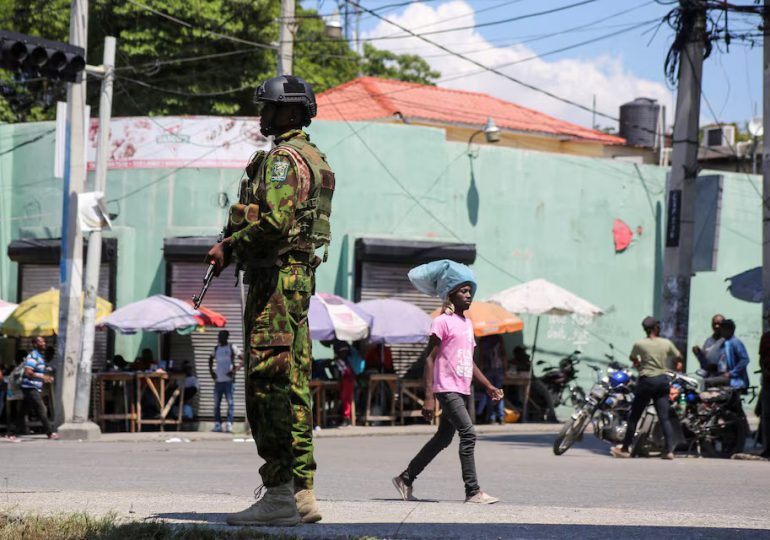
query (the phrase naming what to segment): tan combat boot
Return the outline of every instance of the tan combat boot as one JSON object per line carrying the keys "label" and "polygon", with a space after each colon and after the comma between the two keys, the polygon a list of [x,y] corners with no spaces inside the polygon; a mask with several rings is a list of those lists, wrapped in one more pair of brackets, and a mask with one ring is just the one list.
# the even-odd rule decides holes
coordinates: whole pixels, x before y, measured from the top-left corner
{"label": "tan combat boot", "polygon": [[313,489],[304,489],[295,493],[294,497],[296,502],[297,509],[303,523],[314,523],[320,521],[322,517],[318,508]]}
{"label": "tan combat boot", "polygon": [[228,515],[226,520],[229,525],[279,526],[293,526],[299,524],[301,520],[298,512],[293,493],[293,481],[274,487],[268,487],[263,497],[250,507],[240,512]]}

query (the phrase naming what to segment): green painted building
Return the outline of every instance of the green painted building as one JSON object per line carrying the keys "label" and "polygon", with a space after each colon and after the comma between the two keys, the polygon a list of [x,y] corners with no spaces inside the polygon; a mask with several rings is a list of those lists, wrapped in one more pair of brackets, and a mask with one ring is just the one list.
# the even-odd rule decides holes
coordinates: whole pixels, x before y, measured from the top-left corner
{"label": "green painted building", "polygon": [[[328,262],[318,269],[318,290],[353,298],[378,293],[377,287],[399,286],[405,278],[401,269],[434,253],[457,253],[471,260],[479,282],[478,299],[531,278],[543,277],[602,307],[607,314],[593,320],[547,317],[541,321],[538,358],[554,361],[577,348],[596,362],[604,361],[612,343],[618,359],[626,361],[632,342],[642,336],[641,318],[659,309],[666,169],[607,159],[584,158],[485,145],[475,148],[472,159],[465,144],[447,141],[443,129],[388,124],[317,121],[309,129],[313,141],[326,152],[337,176],[333,216],[333,239]],[[112,296],[118,306],[157,293],[187,294],[206,269],[200,262],[208,240],[220,230],[228,201],[235,200],[240,174],[236,169],[198,168],[193,163],[182,169],[110,169],[106,197],[115,216],[113,229],[106,236],[115,240]],[[752,354],[752,382],[757,385],[757,350],[761,328],[760,305],[737,300],[728,293],[725,278],[761,264],[761,178],[744,174],[724,174],[716,271],[698,273],[693,279],[690,324],[691,345],[702,342],[710,331],[709,318],[718,311],[736,320],[739,335]],[[60,238],[62,180],[53,178],[54,138],[52,122],[0,126],[0,244],[5,252],[12,241]],[[0,257],[0,298],[16,302],[23,284],[23,263]],[[117,337],[114,351],[132,359],[143,344],[156,348],[155,336]],[[624,252],[616,253],[612,228],[618,218],[633,230],[633,242]],[[535,320],[525,316],[524,344],[531,345]],[[218,287],[233,289],[231,276],[226,274]],[[581,376],[588,382],[590,370],[584,369]],[[688,353],[689,368],[697,361]]]}

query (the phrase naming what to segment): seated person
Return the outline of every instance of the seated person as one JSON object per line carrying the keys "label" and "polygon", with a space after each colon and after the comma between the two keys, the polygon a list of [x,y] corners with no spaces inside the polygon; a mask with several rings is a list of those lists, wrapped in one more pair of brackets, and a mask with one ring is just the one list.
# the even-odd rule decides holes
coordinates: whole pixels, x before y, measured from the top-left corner
{"label": "seated person", "polygon": [[335,356],[335,362],[340,373],[340,391],[341,411],[342,420],[340,425],[346,427],[351,425],[352,405],[355,383],[355,374],[351,366],[351,347],[346,341],[335,340],[333,345]]}
{"label": "seated person", "polygon": [[366,371],[373,371],[387,373],[394,373],[392,352],[389,346],[377,344],[369,344],[368,348],[366,348],[364,355],[366,362]]}
{"label": "seated person", "polygon": [[120,371],[126,371],[130,370],[130,364],[128,364],[122,355],[114,355],[112,362],[115,370]]}
{"label": "seated person", "polygon": [[141,356],[136,359],[131,366],[134,371],[151,371],[155,370],[156,366],[152,350],[148,348],[144,348],[141,353]]}

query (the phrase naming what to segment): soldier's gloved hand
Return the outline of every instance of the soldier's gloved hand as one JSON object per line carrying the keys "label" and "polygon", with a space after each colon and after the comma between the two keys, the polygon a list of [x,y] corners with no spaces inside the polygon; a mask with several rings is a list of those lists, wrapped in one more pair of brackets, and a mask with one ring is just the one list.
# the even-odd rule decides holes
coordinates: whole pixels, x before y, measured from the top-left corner
{"label": "soldier's gloved hand", "polygon": [[218,277],[222,270],[230,264],[232,252],[232,249],[229,244],[229,237],[221,242],[217,243],[211,248],[206,257],[206,262],[210,264],[214,264],[214,275]]}

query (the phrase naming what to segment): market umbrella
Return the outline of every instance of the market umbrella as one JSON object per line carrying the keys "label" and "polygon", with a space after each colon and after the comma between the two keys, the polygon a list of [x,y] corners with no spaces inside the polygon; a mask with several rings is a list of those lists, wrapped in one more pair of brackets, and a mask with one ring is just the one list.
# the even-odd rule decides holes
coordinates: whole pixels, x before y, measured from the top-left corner
{"label": "market umbrella", "polygon": [[728,289],[733,297],[749,302],[762,303],[762,271],[761,267],[757,267],[727,278],[726,281],[729,281]]}
{"label": "market umbrella", "polygon": [[199,321],[202,314],[186,302],[175,298],[163,295],[155,295],[150,297],[124,306],[116,310],[111,314],[96,321],[99,326],[105,326],[117,331],[122,334],[133,334],[140,331],[161,332],[167,332],[199,325]]}
{"label": "market umbrella", "polygon": [[[0,333],[16,337],[27,337],[39,335],[44,336],[52,336],[58,332],[59,316],[59,290],[53,288],[33,296],[22,302],[5,320],[0,328]],[[111,312],[112,306],[109,302],[101,298],[97,298],[96,317],[102,317]],[[81,298],[81,313],[82,311],[82,296]]]}
{"label": "market umbrella", "polygon": [[7,302],[0,300],[0,324],[2,324],[18,306],[18,304]]}
{"label": "market umbrella", "polygon": [[369,333],[369,329],[373,323],[373,317],[367,313],[353,303],[338,296],[326,293],[318,293],[311,297],[308,317],[311,339],[323,341],[337,339],[345,341],[355,341],[366,338]]}
{"label": "market umbrella", "polygon": [[[474,335],[478,337],[515,332],[521,331],[524,327],[523,322],[519,317],[498,305],[489,302],[477,301],[473,301],[469,310],[465,311],[464,315],[470,319],[473,325]],[[431,313],[433,318],[437,317],[441,312],[440,308]]]}
{"label": "market umbrella", "polygon": [[368,338],[370,342],[391,344],[404,343],[417,343],[426,341],[430,333],[431,319],[423,310],[413,304],[395,299],[376,299],[359,302],[357,306],[373,317],[373,323]]}
{"label": "market umbrella", "polygon": [[602,309],[572,293],[544,279],[535,279],[499,292],[492,295],[489,301],[500,305],[509,311],[519,314],[523,313],[537,315],[537,319],[532,350],[532,361],[534,358],[541,315],[567,315],[576,314],[588,316],[598,316],[604,313]]}

